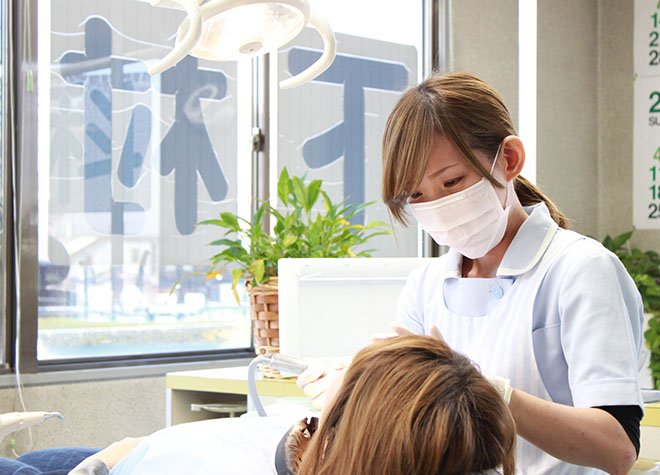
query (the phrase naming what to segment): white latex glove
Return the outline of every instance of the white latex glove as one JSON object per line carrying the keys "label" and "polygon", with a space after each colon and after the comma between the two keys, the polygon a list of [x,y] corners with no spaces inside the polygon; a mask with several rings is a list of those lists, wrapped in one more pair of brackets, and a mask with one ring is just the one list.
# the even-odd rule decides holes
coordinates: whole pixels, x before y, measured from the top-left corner
{"label": "white latex glove", "polygon": [[[397,336],[403,336],[418,335],[414,332],[396,321],[390,324],[393,333],[383,334],[376,334],[371,336],[372,343],[378,342],[383,340]],[[444,339],[441,333],[435,324],[433,324],[430,329],[430,336],[437,338],[444,341]]]}
{"label": "white latex glove", "polygon": [[503,399],[507,405],[509,405],[513,389],[510,383],[510,380],[506,378],[498,376],[486,376],[486,378],[495,388]]}
{"label": "white latex glove", "polygon": [[342,363],[339,363],[333,366],[325,367],[318,366],[309,368],[299,375],[297,379],[297,386],[302,389],[306,396],[312,399],[312,407],[317,410],[322,412],[328,400],[328,391],[331,387],[335,388],[339,387],[348,366]]}

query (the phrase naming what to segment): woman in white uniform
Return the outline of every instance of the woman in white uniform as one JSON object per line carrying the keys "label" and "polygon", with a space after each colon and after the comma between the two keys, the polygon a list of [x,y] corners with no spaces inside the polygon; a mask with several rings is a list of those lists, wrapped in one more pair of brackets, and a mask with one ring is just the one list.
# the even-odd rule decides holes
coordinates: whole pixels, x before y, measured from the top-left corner
{"label": "woman in white uniform", "polygon": [[595,241],[567,230],[567,220],[539,190],[520,176],[526,153],[499,94],[477,77],[459,73],[433,77],[404,93],[389,118],[383,140],[383,198],[393,215],[405,224],[407,208],[438,244],[451,248],[434,263],[412,273],[398,304],[398,322],[415,333],[429,334],[432,325],[437,325],[448,344],[477,363],[484,374],[502,376],[511,382],[510,406],[519,436],[516,453],[517,467],[526,474],[557,474],[628,473],[639,451],[639,423],[644,409],[637,377],[643,310],[640,294],[618,259]]}

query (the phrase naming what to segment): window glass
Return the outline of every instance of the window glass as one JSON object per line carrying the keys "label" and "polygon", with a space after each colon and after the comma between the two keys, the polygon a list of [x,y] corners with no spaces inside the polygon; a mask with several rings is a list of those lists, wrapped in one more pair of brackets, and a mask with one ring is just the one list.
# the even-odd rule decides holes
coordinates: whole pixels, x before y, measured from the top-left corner
{"label": "window glass", "polygon": [[[365,214],[356,218],[354,224],[375,221],[391,222],[387,210],[381,199],[381,140],[388,115],[405,89],[417,83],[421,71],[422,33],[422,1],[401,7],[401,2],[361,1],[318,2],[334,31],[337,41],[337,57],[328,70],[311,82],[293,89],[279,90],[277,83],[305,69],[319,57],[324,46],[316,30],[308,28],[287,47],[280,50],[277,59],[277,78],[272,78],[278,121],[271,124],[271,137],[278,137],[272,144],[271,154],[276,157],[278,174],[286,166],[290,174],[305,175],[309,179],[321,178],[324,183],[323,187],[335,202],[344,200],[353,204],[375,201]],[[373,256],[415,256],[419,254],[417,226],[406,229],[396,225],[396,240],[390,236],[381,236],[366,244],[367,249],[376,249]]]}
{"label": "window glass", "polygon": [[[238,68],[234,62],[209,62],[188,56],[175,66],[154,77],[147,73],[147,64],[163,57],[171,49],[176,31],[185,14],[180,10],[152,7],[149,3],[132,0],[57,0],[39,3],[39,63],[40,69],[38,165],[38,360],[250,348],[250,312],[236,303],[229,280],[204,281],[203,275],[187,278],[171,293],[174,284],[190,272],[205,272],[214,249],[207,245],[221,234],[209,226],[195,226],[199,221],[217,216],[220,211],[237,212],[238,189],[250,195],[249,173],[241,172],[237,152]],[[247,177],[247,183],[239,183],[237,176]]]}

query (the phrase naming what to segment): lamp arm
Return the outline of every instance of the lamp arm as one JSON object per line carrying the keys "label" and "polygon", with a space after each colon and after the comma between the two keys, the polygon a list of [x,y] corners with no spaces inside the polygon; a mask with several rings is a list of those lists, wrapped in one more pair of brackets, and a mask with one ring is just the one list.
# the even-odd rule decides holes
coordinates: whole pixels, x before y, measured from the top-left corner
{"label": "lamp arm", "polygon": [[314,7],[310,4],[310,13],[308,25],[313,27],[319,32],[324,44],[324,51],[320,58],[306,69],[295,76],[281,81],[279,86],[283,89],[293,88],[317,77],[330,67],[336,56],[336,40],[333,32],[327,20],[316,11]]}
{"label": "lamp arm", "polygon": [[182,5],[187,14],[188,30],[180,42],[164,57],[159,61],[148,68],[148,74],[153,75],[158,74],[173,66],[186,56],[199,40],[202,32],[201,28],[202,22],[202,18],[199,5],[198,0],[175,0]]}

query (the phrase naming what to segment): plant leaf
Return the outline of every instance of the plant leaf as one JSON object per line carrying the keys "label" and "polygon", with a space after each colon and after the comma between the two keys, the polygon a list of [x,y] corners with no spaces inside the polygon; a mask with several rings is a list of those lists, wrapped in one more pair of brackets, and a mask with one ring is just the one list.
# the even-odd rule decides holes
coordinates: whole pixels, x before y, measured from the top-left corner
{"label": "plant leaf", "polygon": [[281,201],[284,205],[288,205],[289,201],[288,197],[291,189],[291,182],[286,166],[282,170],[278,183],[278,196]]}
{"label": "plant leaf", "polygon": [[613,241],[615,249],[620,249],[631,237],[633,233],[633,231],[629,231],[629,232],[624,233],[617,236],[613,239]]}
{"label": "plant leaf", "polygon": [[254,282],[258,285],[262,283],[265,271],[265,265],[263,259],[259,259],[254,261],[250,269],[254,276]]}
{"label": "plant leaf", "polygon": [[243,276],[244,272],[242,268],[232,269],[232,290],[235,297],[237,303],[240,305],[240,299],[236,289],[236,287],[238,283]]}
{"label": "plant leaf", "polygon": [[322,184],[322,181],[318,179],[312,181],[309,185],[307,189],[307,201],[310,211],[316,203],[319,197]]}
{"label": "plant leaf", "polygon": [[210,271],[207,273],[204,280],[207,281],[217,276],[222,274],[226,269],[220,269],[222,270],[211,271],[213,272]]}
{"label": "plant leaf", "polygon": [[282,241],[282,247],[287,248],[293,244],[297,242],[297,240],[298,240],[296,236],[291,234],[287,234]]}
{"label": "plant leaf", "polygon": [[311,210],[308,208],[306,188],[302,180],[298,177],[294,176],[291,180],[292,191],[298,204],[300,204],[305,210],[309,212]]}
{"label": "plant leaf", "polygon": [[241,245],[240,241],[232,240],[224,238],[217,240],[213,241],[208,245],[216,246],[220,245],[231,246]]}
{"label": "plant leaf", "polygon": [[251,226],[260,227],[262,226],[263,218],[266,211],[267,206],[268,208],[268,203],[264,203],[258,207],[257,211],[256,211],[252,220]]}
{"label": "plant leaf", "polygon": [[233,213],[227,212],[223,212],[220,216],[225,225],[234,231],[239,231],[240,227],[238,223],[238,219]]}
{"label": "plant leaf", "polygon": [[193,272],[183,275],[180,279],[175,282],[170,290],[169,295],[171,296],[176,289],[177,287],[183,280],[196,275],[205,275],[208,273],[204,272]]}
{"label": "plant leaf", "polygon": [[209,219],[198,222],[197,225],[213,225],[223,227],[225,227],[225,223],[223,220],[219,219]]}

